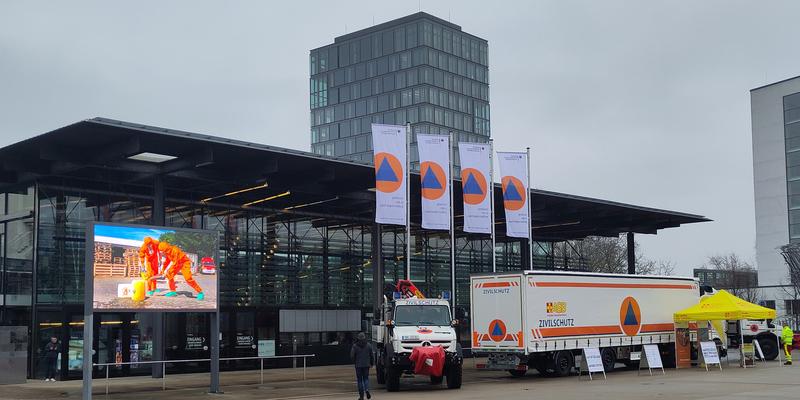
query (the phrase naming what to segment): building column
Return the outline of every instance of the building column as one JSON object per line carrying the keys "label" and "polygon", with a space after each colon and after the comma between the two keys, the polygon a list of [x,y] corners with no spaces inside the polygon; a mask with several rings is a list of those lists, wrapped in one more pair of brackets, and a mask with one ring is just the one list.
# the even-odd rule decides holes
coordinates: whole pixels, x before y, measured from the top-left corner
{"label": "building column", "polygon": [[384,267],[382,253],[382,229],[380,224],[372,223],[371,246],[371,254],[373,277],[373,321],[380,320],[383,306]]}
{"label": "building column", "polygon": [[[152,224],[159,226],[165,226],[165,198],[163,176],[156,175],[153,182],[153,197]],[[153,333],[153,350],[152,359],[155,361],[160,361],[165,359],[165,336],[164,332],[165,318],[165,313],[152,313]],[[162,365],[155,362],[152,366],[151,374],[152,378],[162,378]]]}
{"label": "building column", "polygon": [[628,232],[626,236],[627,236],[627,260],[628,274],[632,275],[636,274],[635,257],[635,247],[634,236],[633,232]]}

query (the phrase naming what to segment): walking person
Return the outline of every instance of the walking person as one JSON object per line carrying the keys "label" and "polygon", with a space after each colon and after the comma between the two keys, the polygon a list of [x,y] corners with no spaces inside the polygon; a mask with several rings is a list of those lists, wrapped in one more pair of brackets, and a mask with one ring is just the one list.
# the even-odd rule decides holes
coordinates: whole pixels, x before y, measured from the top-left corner
{"label": "walking person", "polygon": [[781,337],[782,337],[783,344],[786,357],[785,365],[792,365],[792,357],[791,353],[793,341],[793,336],[794,334],[792,330],[788,325],[784,325],[783,328]]}
{"label": "walking person", "polygon": [[357,384],[359,393],[359,400],[364,400],[365,394],[367,399],[371,399],[371,394],[369,390],[369,379],[370,369],[374,364],[374,355],[372,346],[367,341],[364,333],[357,334],[357,341],[353,345],[351,349],[350,356],[355,368]]}
{"label": "walking person", "polygon": [[45,381],[49,381],[54,382],[56,381],[55,377],[57,372],[57,363],[58,357],[60,353],[60,345],[56,337],[51,337],[49,342],[45,345],[44,349],[46,366],[47,366],[46,373]]}

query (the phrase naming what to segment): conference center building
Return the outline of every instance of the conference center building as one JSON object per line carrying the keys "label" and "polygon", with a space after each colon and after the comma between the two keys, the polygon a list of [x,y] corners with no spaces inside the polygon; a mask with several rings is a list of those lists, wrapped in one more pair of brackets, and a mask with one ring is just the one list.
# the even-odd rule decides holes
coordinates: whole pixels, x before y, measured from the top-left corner
{"label": "conference center building", "polygon": [[[489,235],[463,233],[461,183],[454,182],[456,268],[451,269],[449,232],[420,229],[419,176],[411,176],[411,260],[405,258],[405,227],[375,224],[375,170],[369,163],[334,158],[218,137],[99,118],[80,121],[0,149],[0,313],[0,325],[28,327],[28,378],[45,376],[44,345],[54,336],[62,343],[58,366],[60,379],[76,379],[82,376],[87,228],[97,222],[211,230],[218,232],[219,258],[211,268],[219,282],[220,353],[223,358],[252,357],[264,354],[315,354],[309,365],[349,363],[349,347],[357,332],[369,332],[384,285],[402,279],[410,260],[410,277],[423,293],[434,297],[454,285],[453,301],[462,346],[469,347],[469,275],[492,271],[491,251],[496,253],[496,271],[530,269],[578,271],[587,269],[580,242],[588,236],[655,234],[662,229],[709,220],[701,216],[540,190],[531,190],[533,257],[525,240],[506,237],[501,192],[495,191],[497,237],[494,249]],[[209,358],[210,314],[199,312],[147,313],[149,312],[94,312],[94,363],[141,362],[152,360],[204,359]],[[115,376],[151,374],[151,364],[126,364],[95,367],[95,374]],[[208,362],[167,364],[168,373],[208,370]],[[258,368],[256,360],[222,361],[221,369]],[[127,261],[127,254],[107,253],[110,274]],[[288,366],[291,361],[272,362],[268,366]]]}

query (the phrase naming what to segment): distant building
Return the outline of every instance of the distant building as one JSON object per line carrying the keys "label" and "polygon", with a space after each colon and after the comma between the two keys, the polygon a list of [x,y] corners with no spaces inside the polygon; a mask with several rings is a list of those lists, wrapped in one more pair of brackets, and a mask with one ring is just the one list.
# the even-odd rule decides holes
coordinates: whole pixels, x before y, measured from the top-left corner
{"label": "distant building", "polygon": [[[414,14],[334,38],[334,43],[310,51],[310,105],[311,151],[316,154],[372,162],[371,123],[400,124],[411,122],[413,133],[454,134],[454,142],[487,142],[490,136],[488,44],[486,40],[465,32],[457,25],[423,12]],[[412,168],[418,170],[416,142],[412,134],[410,158]],[[459,166],[457,152],[453,153],[454,165]]]}
{"label": "distant building", "polygon": [[701,286],[710,286],[716,289],[747,288],[754,288],[758,286],[758,272],[755,270],[736,270],[738,271],[703,268],[697,268],[693,270],[693,276],[698,279]]}
{"label": "distant building", "polygon": [[751,90],[751,111],[756,231],[756,260],[759,282],[764,289],[765,301],[774,301],[777,306],[778,315],[800,314],[800,305],[787,294],[788,270],[779,248],[786,244],[800,242],[800,76],[793,78],[773,83]]}

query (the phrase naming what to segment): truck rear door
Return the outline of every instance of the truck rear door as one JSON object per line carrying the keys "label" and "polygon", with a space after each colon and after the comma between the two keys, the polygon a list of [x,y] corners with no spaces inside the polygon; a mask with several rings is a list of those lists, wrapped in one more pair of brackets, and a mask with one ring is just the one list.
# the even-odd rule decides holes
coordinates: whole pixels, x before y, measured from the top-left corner
{"label": "truck rear door", "polygon": [[508,350],[519,350],[524,349],[523,322],[522,316],[523,294],[522,289],[523,277],[519,274],[509,274],[507,275],[477,276],[471,278],[471,306],[472,330],[471,341],[473,349],[477,351]]}

